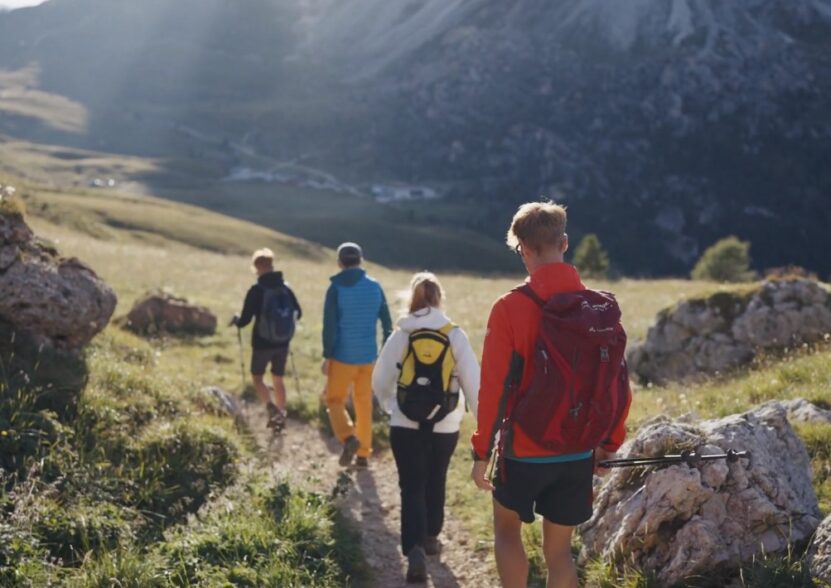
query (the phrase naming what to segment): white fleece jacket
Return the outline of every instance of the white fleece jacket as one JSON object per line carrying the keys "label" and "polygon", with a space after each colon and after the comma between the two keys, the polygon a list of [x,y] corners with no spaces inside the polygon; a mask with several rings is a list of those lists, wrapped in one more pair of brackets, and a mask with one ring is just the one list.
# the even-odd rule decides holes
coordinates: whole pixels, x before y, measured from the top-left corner
{"label": "white fleece jacket", "polygon": [[[397,328],[386,342],[375,365],[372,379],[374,393],[382,406],[391,416],[391,426],[418,429],[418,423],[409,419],[402,414],[398,406],[396,395],[399,372],[398,364],[402,362],[407,349],[410,333],[416,330],[425,328],[438,330],[452,321],[438,308],[426,308],[403,318],[397,323]],[[461,421],[465,411],[465,398],[475,420],[477,410],[480,379],[480,370],[477,358],[464,331],[457,327],[452,330],[449,335],[451,350],[456,361],[456,367],[454,373],[463,393],[455,411],[449,414],[441,421],[435,424],[433,431],[437,433],[454,433],[459,431]]]}

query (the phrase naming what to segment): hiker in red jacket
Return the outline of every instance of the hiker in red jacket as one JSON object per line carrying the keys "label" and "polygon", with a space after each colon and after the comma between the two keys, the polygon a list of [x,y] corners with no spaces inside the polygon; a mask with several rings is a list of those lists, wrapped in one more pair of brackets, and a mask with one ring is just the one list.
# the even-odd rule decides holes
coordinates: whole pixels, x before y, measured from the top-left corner
{"label": "hiker in red jacket", "polygon": [[[612,457],[623,442],[631,394],[622,355],[626,337],[619,322],[619,308],[611,295],[586,290],[575,268],[563,261],[568,245],[565,208],[550,202],[522,205],[514,217],[506,242],[520,255],[530,276],[523,286],[499,298],[491,310],[483,353],[477,429],[472,438],[474,461],[471,477],[479,488],[493,493],[495,553],[499,574],[504,588],[526,587],[529,567],[521,536],[522,523],[533,523],[536,513],[543,517],[543,549],[549,575],[547,587],[576,587],[578,580],[571,552],[572,529],[592,517],[592,480],[596,462]],[[493,456],[496,461],[493,483],[488,477],[488,464]]]}

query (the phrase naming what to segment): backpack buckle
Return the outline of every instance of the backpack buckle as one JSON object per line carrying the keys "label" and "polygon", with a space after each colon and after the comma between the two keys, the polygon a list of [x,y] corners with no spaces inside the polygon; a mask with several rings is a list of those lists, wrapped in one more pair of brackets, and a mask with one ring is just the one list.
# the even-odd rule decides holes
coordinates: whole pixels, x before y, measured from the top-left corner
{"label": "backpack buckle", "polygon": [[606,363],[608,363],[610,360],[609,348],[604,346],[600,348],[600,356],[601,362]]}

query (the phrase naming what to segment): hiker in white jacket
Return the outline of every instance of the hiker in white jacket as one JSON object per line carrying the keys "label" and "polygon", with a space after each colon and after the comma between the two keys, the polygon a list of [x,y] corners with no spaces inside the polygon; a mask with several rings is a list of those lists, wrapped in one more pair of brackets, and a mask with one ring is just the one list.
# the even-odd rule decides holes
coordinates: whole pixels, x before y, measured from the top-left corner
{"label": "hiker in white jacket", "polygon": [[[433,274],[425,272],[415,275],[411,283],[410,313],[399,321],[396,329],[384,345],[373,371],[373,390],[381,405],[391,416],[390,442],[397,466],[401,493],[401,532],[402,550],[408,559],[407,581],[421,582],[426,580],[426,555],[438,554],[442,548],[438,537],[443,527],[447,469],[458,440],[461,420],[468,406],[474,418],[476,414],[480,375],[478,361],[464,331],[453,324],[440,308],[443,296],[441,285]],[[425,329],[436,332],[437,341],[449,340],[449,351],[455,364],[450,375],[448,390],[458,396],[458,404],[437,422],[417,421],[407,417],[399,404],[398,387],[404,361],[410,350],[410,338],[413,333]],[[434,410],[425,417],[429,420],[441,415]]]}

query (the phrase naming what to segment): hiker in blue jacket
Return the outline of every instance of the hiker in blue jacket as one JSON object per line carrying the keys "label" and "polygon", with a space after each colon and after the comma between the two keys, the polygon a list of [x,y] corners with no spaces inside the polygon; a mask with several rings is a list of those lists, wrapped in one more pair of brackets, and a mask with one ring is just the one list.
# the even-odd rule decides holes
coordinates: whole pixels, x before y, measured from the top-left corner
{"label": "hiker in blue jacket", "polygon": [[[362,267],[363,255],[360,246],[354,243],[344,243],[338,249],[338,262],[341,272],[331,278],[331,283],[326,295],[323,328],[323,372],[327,377],[326,402],[333,431],[344,447],[339,463],[345,467],[350,465],[357,453],[356,466],[367,467],[372,443],[372,371],[378,352],[377,321],[381,322],[384,342],[392,332],[392,322],[383,289],[378,282],[368,276]],[[353,391],[354,423],[345,409],[350,387]]]}
{"label": "hiker in blue jacket", "polygon": [[[248,291],[241,314],[231,319],[231,325],[244,329],[253,319],[251,372],[257,395],[267,408],[269,418],[268,426],[280,431],[286,424],[286,391],[284,379],[290,340],[294,333],[294,322],[302,317],[302,310],[293,291],[284,280],[282,272],[274,271],[272,250],[265,248],[255,252],[252,257],[252,266],[258,277],[257,282]],[[264,381],[264,374],[270,362],[274,396]],[[266,313],[264,307],[266,300],[273,313]]]}

